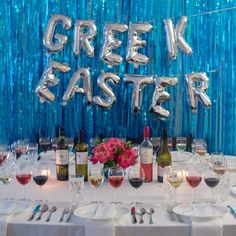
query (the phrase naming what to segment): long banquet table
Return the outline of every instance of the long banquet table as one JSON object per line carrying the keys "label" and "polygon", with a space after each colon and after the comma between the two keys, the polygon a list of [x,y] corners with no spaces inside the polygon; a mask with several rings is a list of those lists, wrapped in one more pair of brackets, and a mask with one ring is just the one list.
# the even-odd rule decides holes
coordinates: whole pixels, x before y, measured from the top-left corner
{"label": "long banquet table", "polygon": [[[39,199],[40,193],[40,188],[35,184],[33,180],[26,186],[26,196],[32,200],[32,207],[23,212],[14,214],[7,218],[7,236],[33,236],[49,235],[51,236],[78,235],[82,236],[99,235],[132,236],[132,235],[165,236],[213,235],[236,236],[236,220],[231,214],[227,213],[221,218],[199,222],[189,221],[181,222],[177,221],[171,221],[167,210],[166,185],[157,183],[155,177],[153,182],[149,183],[144,183],[139,190],[139,198],[144,204],[145,208],[153,207],[155,211],[153,216],[154,224],[148,224],[148,216],[144,216],[145,224],[132,224],[130,213],[119,219],[111,221],[99,221],[85,220],[73,215],[70,223],[59,223],[58,220],[65,206],[70,206],[69,182],[60,182],[55,180],[55,165],[50,164],[51,176],[49,180],[43,188],[43,192],[47,199],[49,206],[57,205],[57,210],[52,216],[50,222],[45,222],[48,213],[45,213],[41,221],[27,221],[31,213],[33,208],[37,204],[33,201]],[[131,187],[126,179],[125,183],[118,189],[117,195],[118,199],[124,203],[130,209],[129,203],[133,201],[134,197],[134,189]],[[106,203],[113,201],[113,188],[105,181],[98,193],[98,198]],[[191,197],[191,190],[185,181],[177,190],[177,201],[185,203],[190,201]],[[22,186],[14,179],[12,183],[7,186],[7,196],[17,199],[22,198]],[[195,192],[195,200],[209,199],[210,195],[210,189],[205,184],[203,180]],[[91,188],[88,183],[85,183],[84,192],[84,203],[94,200],[94,189]],[[225,205],[229,204],[236,208],[236,196],[230,193],[230,188],[225,190]],[[230,182],[231,187],[236,181],[236,174],[231,173]],[[72,163],[69,170],[74,169]]]}

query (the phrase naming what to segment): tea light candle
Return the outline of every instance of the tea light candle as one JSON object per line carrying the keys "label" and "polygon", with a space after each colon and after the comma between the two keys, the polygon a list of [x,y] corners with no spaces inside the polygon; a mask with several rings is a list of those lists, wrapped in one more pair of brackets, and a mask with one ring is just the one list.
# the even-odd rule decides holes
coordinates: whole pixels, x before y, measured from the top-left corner
{"label": "tea light candle", "polygon": [[46,176],[50,177],[50,173],[51,174],[49,169],[45,169],[41,171],[42,176],[43,175],[48,175]]}

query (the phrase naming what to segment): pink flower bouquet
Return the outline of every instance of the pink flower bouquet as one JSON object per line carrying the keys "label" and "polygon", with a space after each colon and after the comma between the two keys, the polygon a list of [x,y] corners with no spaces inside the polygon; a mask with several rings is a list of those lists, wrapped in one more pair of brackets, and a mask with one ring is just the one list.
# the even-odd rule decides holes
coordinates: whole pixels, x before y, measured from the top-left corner
{"label": "pink flower bouquet", "polygon": [[126,143],[116,138],[109,138],[107,142],[103,143],[101,143],[95,147],[92,151],[92,154],[90,160],[93,164],[99,163],[103,163],[104,164],[104,168],[107,168],[117,166],[124,168],[124,169],[135,164],[137,160],[137,155],[136,151],[132,149],[131,144],[130,142],[126,142]]}

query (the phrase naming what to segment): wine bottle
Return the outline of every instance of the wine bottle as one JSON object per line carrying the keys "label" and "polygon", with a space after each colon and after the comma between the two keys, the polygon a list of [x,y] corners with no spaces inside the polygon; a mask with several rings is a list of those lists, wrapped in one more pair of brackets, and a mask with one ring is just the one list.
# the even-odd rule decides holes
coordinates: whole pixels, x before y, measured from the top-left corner
{"label": "wine bottle", "polygon": [[76,176],[80,175],[84,175],[84,181],[87,181],[88,177],[88,146],[85,142],[84,144],[84,137],[82,129],[79,134],[78,144],[75,147],[75,168]]}
{"label": "wine bottle", "polygon": [[151,182],[153,178],[153,148],[152,144],[149,139],[149,135],[150,131],[149,126],[144,126],[144,139],[140,147],[140,164],[144,171],[145,178],[144,179],[145,182]]}
{"label": "wine bottle", "polygon": [[171,166],[171,155],[168,147],[167,134],[167,130],[166,127],[163,131],[162,138],[161,147],[157,156],[158,174],[158,182],[163,183],[163,177],[164,173],[167,169],[167,168]]}
{"label": "wine bottle", "polygon": [[69,170],[69,156],[68,147],[65,140],[64,128],[62,127],[61,126],[60,131],[59,140],[56,152],[56,168],[57,180],[61,181],[65,181],[68,180]]}

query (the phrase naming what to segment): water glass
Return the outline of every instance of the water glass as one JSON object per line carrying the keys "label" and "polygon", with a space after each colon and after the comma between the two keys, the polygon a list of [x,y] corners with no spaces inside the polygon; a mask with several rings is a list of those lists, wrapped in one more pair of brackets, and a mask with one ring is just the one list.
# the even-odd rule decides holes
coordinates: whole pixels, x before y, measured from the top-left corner
{"label": "water glass", "polygon": [[75,175],[71,174],[69,177],[69,189],[71,196],[72,205],[76,205],[79,203],[79,199],[81,201],[83,201],[83,197],[84,181],[84,175]]}

